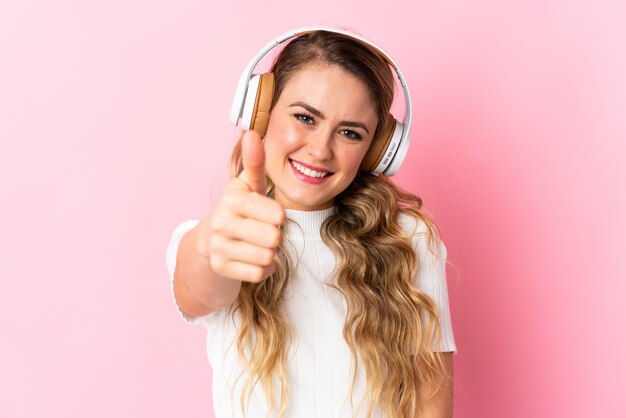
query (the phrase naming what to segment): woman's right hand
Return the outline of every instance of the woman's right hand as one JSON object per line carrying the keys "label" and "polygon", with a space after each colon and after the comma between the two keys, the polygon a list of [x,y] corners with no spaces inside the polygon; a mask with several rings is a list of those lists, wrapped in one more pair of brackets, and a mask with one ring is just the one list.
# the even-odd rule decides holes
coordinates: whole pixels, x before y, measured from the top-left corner
{"label": "woman's right hand", "polygon": [[198,252],[209,259],[211,268],[219,276],[234,280],[253,282],[261,282],[271,275],[275,269],[274,257],[281,238],[280,225],[285,221],[285,211],[280,203],[266,195],[266,180],[264,171],[265,155],[263,144],[259,134],[254,131],[246,131],[242,140],[242,160],[243,170],[239,176],[230,180],[225,187],[218,204],[198,225]]}

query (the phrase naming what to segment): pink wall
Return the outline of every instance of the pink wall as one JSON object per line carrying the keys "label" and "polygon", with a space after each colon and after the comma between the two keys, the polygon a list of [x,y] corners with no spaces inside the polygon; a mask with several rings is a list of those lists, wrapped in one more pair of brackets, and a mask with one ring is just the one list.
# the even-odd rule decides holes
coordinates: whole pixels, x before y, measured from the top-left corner
{"label": "pink wall", "polygon": [[289,28],[310,24],[346,25],[388,49],[403,69],[412,90],[415,107],[413,146],[397,181],[422,197],[440,224],[454,268],[448,268],[453,320],[459,353],[456,357],[456,416],[461,418],[626,417],[623,348],[626,341],[625,305],[626,207],[624,163],[626,132],[626,7],[619,1],[410,1],[278,2],[270,8],[259,2],[156,1],[20,1],[0,4],[0,251],[2,274],[0,306],[0,417],[210,417],[211,395],[203,328],[184,325],[171,303],[164,254],[169,235],[179,221],[204,215],[226,175],[226,158],[237,134],[227,121],[233,91],[242,68],[261,45]]}

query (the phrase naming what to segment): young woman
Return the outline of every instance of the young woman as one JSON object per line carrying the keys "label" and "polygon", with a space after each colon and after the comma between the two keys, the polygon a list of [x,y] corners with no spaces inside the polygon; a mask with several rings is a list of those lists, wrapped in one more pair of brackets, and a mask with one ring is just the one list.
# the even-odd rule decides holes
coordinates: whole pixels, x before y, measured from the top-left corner
{"label": "young woman", "polygon": [[173,294],[180,313],[188,323],[203,323],[207,330],[207,351],[213,372],[213,399],[216,417],[452,417],[452,354],[456,352],[450,319],[445,278],[446,251],[433,222],[423,213],[421,199],[396,187],[386,176],[372,173],[380,158],[380,142],[389,136],[394,124],[390,111],[395,84],[387,56],[371,44],[344,32],[317,30],[295,36],[280,53],[259,89],[269,90],[267,122],[261,109],[252,130],[246,131],[233,151],[232,174],[217,205],[200,221],[185,221],[175,230],[168,248],[168,266],[173,282]]}

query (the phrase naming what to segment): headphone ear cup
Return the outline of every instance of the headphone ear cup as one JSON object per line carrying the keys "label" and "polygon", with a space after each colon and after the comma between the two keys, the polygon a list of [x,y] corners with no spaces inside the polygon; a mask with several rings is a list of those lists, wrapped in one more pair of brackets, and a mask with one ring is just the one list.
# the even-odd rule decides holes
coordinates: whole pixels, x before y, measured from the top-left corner
{"label": "headphone ear cup", "polygon": [[[387,122],[379,132],[376,138],[374,138],[361,164],[360,170],[372,172],[377,168],[387,152],[389,145],[392,141],[396,132],[396,126],[397,122],[394,118],[390,116]],[[385,170],[381,170],[378,174]]]}
{"label": "headphone ear cup", "polygon": [[245,130],[254,130],[258,132],[261,137],[264,137],[267,130],[274,90],[274,73],[265,73],[253,75],[249,82],[243,109],[241,121],[241,128]]}

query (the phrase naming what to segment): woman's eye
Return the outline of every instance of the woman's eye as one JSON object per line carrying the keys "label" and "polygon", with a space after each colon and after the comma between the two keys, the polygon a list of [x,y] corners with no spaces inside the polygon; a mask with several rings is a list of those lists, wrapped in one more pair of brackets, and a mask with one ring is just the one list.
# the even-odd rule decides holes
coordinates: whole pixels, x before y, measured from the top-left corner
{"label": "woman's eye", "polygon": [[354,131],[345,129],[340,131],[341,134],[346,136],[351,139],[360,140],[362,139],[362,136],[358,133]]}
{"label": "woman's eye", "polygon": [[294,114],[294,117],[301,122],[307,125],[313,125],[315,124],[315,120],[310,116],[306,114],[298,113],[299,114]]}

